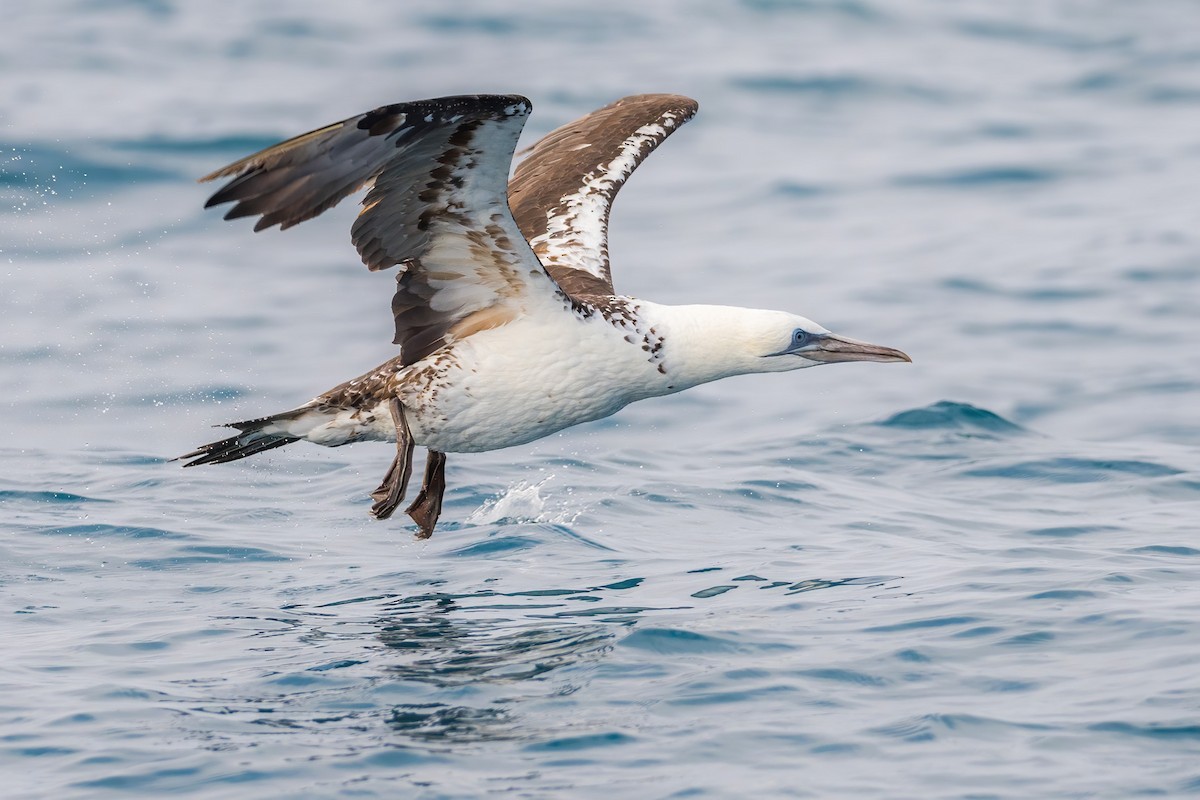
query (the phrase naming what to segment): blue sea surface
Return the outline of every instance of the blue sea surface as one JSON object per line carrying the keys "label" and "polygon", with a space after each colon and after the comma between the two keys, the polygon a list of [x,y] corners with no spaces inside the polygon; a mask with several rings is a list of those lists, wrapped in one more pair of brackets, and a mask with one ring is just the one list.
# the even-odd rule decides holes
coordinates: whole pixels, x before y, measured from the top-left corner
{"label": "blue sea surface", "polygon": [[[0,69],[0,352],[4,430],[0,445],[0,782],[4,798],[196,797],[201,798],[1114,798],[1200,795],[1200,46],[1195,3],[1100,0],[778,0],[557,3],[183,2],[179,0],[55,0],[6,6]],[[369,495],[393,457],[390,446],[288,447],[229,465],[184,471],[168,459],[222,435],[209,426],[286,409],[391,357],[390,277],[363,270],[348,238],[354,202],[284,233],[221,221],[193,179],[277,140],[388,102],[466,92],[521,92],[535,104],[524,142],[625,94],[658,90],[696,96],[702,112],[649,159],[618,200],[610,243],[618,290],[661,302],[713,302],[793,310],[844,334],[905,349],[914,365],[858,364],[729,380],[630,407],[614,417],[511,450],[450,458],[444,522],[430,541],[416,541],[406,519],[372,522]]]}

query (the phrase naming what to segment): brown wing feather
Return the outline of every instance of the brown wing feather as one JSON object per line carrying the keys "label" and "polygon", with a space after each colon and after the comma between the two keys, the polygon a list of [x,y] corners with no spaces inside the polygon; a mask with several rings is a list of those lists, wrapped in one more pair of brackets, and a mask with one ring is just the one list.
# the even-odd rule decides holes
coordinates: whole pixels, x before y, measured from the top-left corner
{"label": "brown wing feather", "polygon": [[494,306],[510,304],[535,283],[548,293],[555,291],[510,215],[507,203],[507,179],[516,142],[531,106],[523,97],[482,95],[444,98],[385,106],[283,142],[212,173],[201,180],[232,178],[207,204],[236,203],[226,217],[259,216],[256,231],[275,225],[286,228],[315,216],[366,185],[371,187],[350,235],[364,262],[372,271],[402,265],[392,306],[404,364],[415,363],[446,343],[458,323]]}
{"label": "brown wing feather", "polygon": [[538,258],[565,293],[575,298],[614,294],[607,250],[607,229],[612,201],[632,172],[660,143],[695,114],[699,104],[687,97],[665,94],[628,96],[549,133],[530,149],[528,157],[518,165],[507,192],[513,216]]}

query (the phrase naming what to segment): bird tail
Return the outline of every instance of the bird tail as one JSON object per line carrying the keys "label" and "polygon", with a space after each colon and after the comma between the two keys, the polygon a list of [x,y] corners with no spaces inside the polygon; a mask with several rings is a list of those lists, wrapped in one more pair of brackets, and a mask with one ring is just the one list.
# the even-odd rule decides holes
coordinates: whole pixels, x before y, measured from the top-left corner
{"label": "bird tail", "polygon": [[301,408],[279,414],[251,420],[231,423],[221,426],[239,429],[239,434],[229,438],[203,445],[193,451],[171,460],[194,459],[182,465],[186,467],[224,463],[237,460],[300,440],[302,437],[289,432],[287,423],[292,422],[308,412],[309,408]]}

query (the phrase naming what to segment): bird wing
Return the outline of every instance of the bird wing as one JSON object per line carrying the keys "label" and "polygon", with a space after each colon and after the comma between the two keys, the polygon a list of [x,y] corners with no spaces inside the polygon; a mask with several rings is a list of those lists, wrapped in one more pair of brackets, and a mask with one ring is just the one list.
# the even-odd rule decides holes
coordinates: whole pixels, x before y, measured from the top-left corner
{"label": "bird wing", "polygon": [[282,230],[320,214],[365,186],[370,187],[350,234],[366,266],[373,271],[401,265],[392,306],[403,365],[416,363],[449,341],[511,320],[519,311],[521,299],[532,293],[556,294],[556,289],[529,247],[508,208],[506,186],[516,143],[532,105],[526,98],[513,95],[480,95],[442,98],[388,105],[285,141],[205,176],[202,181],[231,178],[209,199],[206,207],[234,201],[225,219],[259,215],[255,231],[279,225]]}
{"label": "bird wing", "polygon": [[539,260],[565,293],[576,299],[614,294],[607,250],[607,231],[612,201],[633,171],[666,138],[695,114],[699,104],[687,97],[665,94],[642,94],[624,98],[549,133],[528,151],[528,157],[518,165],[507,190],[512,214]]}

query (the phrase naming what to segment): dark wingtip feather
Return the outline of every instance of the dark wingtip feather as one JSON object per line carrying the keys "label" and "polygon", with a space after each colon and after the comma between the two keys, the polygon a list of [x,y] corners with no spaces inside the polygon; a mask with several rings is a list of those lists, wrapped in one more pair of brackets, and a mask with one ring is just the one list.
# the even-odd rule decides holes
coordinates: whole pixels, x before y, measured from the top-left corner
{"label": "dark wingtip feather", "polygon": [[297,437],[266,435],[252,430],[249,434],[245,433],[205,445],[171,460],[176,461],[194,459],[181,465],[185,468],[210,464],[226,463],[298,441]]}
{"label": "dark wingtip feather", "polygon": [[254,215],[258,213],[256,209],[249,207],[247,202],[240,202],[227,211],[223,218],[225,220],[231,220]]}

